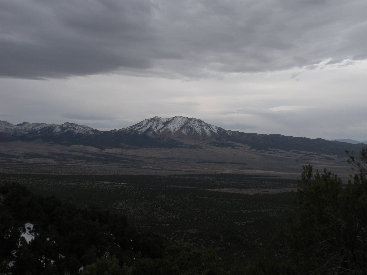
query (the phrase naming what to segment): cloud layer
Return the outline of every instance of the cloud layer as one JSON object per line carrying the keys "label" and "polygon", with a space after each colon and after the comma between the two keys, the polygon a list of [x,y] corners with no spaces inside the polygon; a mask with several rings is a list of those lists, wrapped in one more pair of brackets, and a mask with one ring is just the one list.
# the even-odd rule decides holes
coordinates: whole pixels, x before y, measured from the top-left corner
{"label": "cloud layer", "polygon": [[114,71],[122,71],[129,74],[158,74],[195,77],[224,72],[253,72],[272,71],[301,66],[309,66],[325,60],[336,62],[346,59],[356,60],[367,58],[367,19],[365,15],[367,10],[367,2],[363,0],[348,1],[340,0],[226,0],[90,0],[86,1],[70,0],[61,1],[53,0],[5,0],[0,2],[0,75],[7,77],[30,78],[59,77],[96,74]]}

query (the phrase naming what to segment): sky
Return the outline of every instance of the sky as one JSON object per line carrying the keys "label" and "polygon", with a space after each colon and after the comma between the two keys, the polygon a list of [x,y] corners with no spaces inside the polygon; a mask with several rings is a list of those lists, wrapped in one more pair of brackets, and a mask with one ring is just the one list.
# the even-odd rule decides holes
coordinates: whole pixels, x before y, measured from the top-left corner
{"label": "sky", "polygon": [[169,117],[179,115],[198,118],[226,129],[263,133],[276,133],[295,136],[318,137],[330,139],[349,138],[367,140],[367,110],[366,106],[367,68],[367,1],[363,0],[125,0],[0,0],[0,119],[15,123],[26,121],[54,123],[73,122],[104,130],[122,128],[154,116]]}

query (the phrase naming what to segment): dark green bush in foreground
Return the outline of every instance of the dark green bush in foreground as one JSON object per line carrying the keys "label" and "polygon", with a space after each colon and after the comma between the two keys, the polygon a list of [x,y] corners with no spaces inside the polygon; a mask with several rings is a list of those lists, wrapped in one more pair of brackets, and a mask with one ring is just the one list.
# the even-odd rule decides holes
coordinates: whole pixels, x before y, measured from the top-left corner
{"label": "dark green bush in foreground", "polygon": [[360,274],[367,274],[367,182],[366,178],[367,150],[363,149],[358,163],[352,156],[349,161],[358,169],[355,174],[346,185],[342,185],[342,181],[335,175],[327,171],[312,173],[312,167],[308,166],[304,167],[298,191],[299,196],[297,216],[291,230],[291,248],[293,259],[300,271],[309,272],[320,274],[324,273],[337,274],[347,273]]}
{"label": "dark green bush in foreground", "polygon": [[311,166],[305,166],[299,182],[298,189],[297,209],[295,215],[274,244],[274,251],[261,253],[249,264],[249,273],[264,274],[276,273],[281,274],[367,274],[367,152],[365,148],[361,153],[358,162],[352,155],[348,160],[356,170],[347,184],[343,184],[341,179],[336,175],[325,170],[321,172],[313,170]]}

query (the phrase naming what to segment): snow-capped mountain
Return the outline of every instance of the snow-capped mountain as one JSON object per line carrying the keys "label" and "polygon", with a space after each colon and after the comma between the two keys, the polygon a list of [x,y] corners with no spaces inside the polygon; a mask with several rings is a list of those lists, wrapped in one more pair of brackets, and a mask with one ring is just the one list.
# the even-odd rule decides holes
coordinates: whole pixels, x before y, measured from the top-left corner
{"label": "snow-capped mountain", "polygon": [[3,133],[15,136],[25,135],[32,134],[32,135],[37,134],[41,135],[44,134],[53,134],[55,135],[67,133],[72,134],[91,135],[100,131],[94,129],[90,127],[67,122],[60,125],[55,124],[37,123],[33,123],[25,122],[15,125],[5,121],[0,121],[0,133]]}
{"label": "snow-capped mountain", "polygon": [[206,123],[200,119],[177,116],[169,118],[162,118],[157,116],[152,118],[146,119],[132,126],[131,126],[124,130],[129,133],[133,133],[144,134],[154,136],[168,135],[177,136],[185,136],[208,137],[215,137],[221,134],[227,133],[225,129]]}

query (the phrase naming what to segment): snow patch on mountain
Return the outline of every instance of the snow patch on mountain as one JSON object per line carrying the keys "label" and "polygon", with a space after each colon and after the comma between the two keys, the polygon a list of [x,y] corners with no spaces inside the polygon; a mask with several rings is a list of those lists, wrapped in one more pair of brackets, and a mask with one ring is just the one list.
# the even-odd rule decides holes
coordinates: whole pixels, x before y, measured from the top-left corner
{"label": "snow patch on mountain", "polygon": [[34,123],[24,122],[19,124],[18,124],[14,127],[16,131],[20,132],[25,133],[36,131],[38,131],[46,127],[50,126],[49,124],[43,123]]}
{"label": "snow patch on mountain", "polygon": [[59,133],[70,132],[74,134],[80,134],[87,135],[96,133],[99,130],[96,130],[90,127],[73,123],[66,122],[66,123],[59,125],[54,125],[52,130],[54,134],[55,133]]}
{"label": "snow patch on mountain", "polygon": [[146,119],[126,129],[127,132],[143,134],[156,135],[161,135],[166,134],[177,135],[192,136],[209,137],[216,136],[226,131],[219,127],[206,123],[203,121],[198,119],[179,116],[177,116],[170,118],[162,118],[157,116],[152,118]]}

